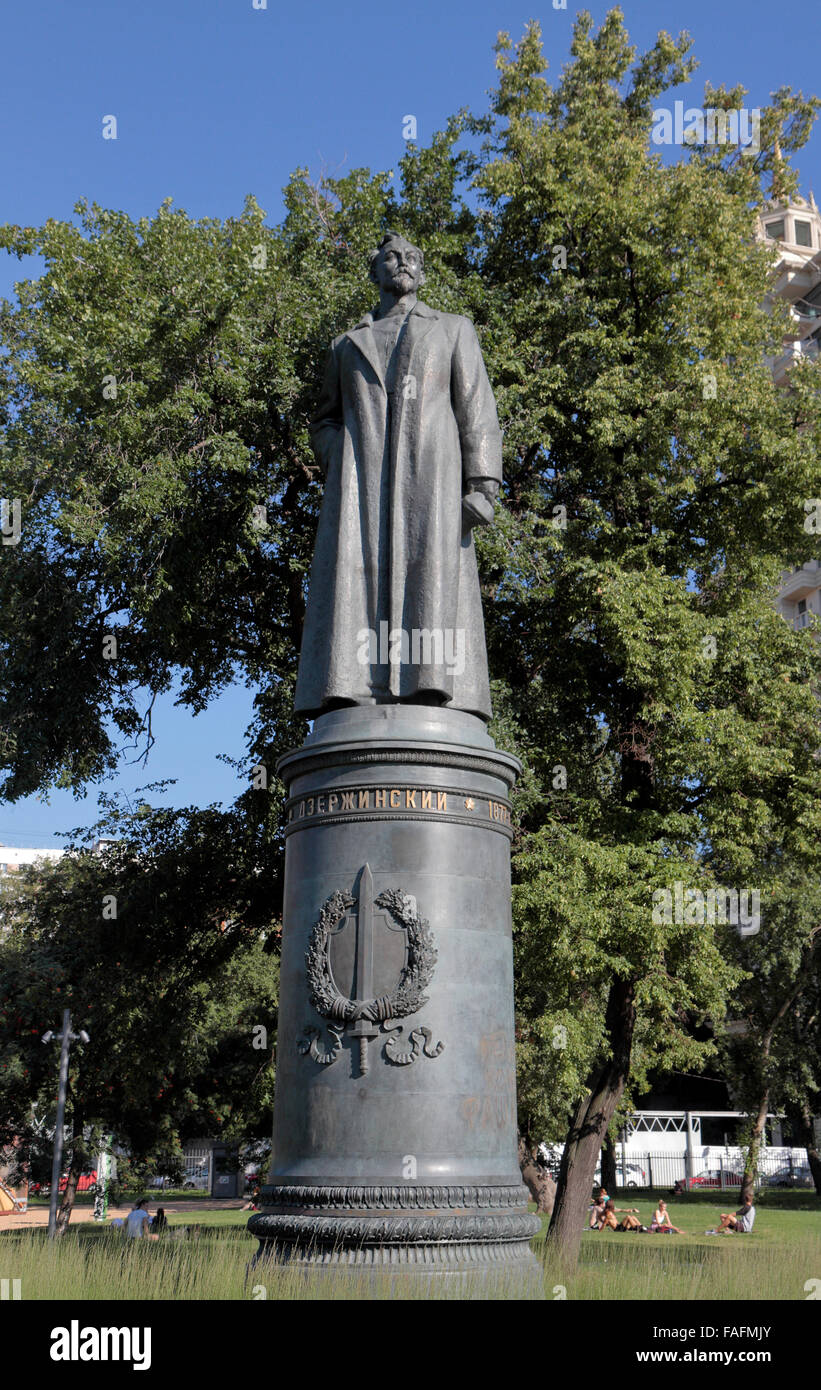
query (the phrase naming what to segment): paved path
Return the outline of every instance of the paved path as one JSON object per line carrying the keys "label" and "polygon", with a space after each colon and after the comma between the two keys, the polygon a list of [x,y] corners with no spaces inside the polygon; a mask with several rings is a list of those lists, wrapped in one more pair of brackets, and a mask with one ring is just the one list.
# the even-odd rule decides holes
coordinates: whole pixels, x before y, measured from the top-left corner
{"label": "paved path", "polygon": [[[240,1210],[244,1204],[244,1199],[218,1199],[208,1198],[178,1201],[164,1201],[160,1198],[149,1200],[149,1216],[154,1214],[158,1206],[162,1206],[168,1217],[220,1210]],[[8,1230],[29,1227],[47,1227],[49,1214],[48,1207],[30,1207],[26,1213],[0,1213],[0,1233]],[[92,1220],[93,1206],[84,1204],[74,1206],[71,1224]],[[118,1206],[108,1205],[108,1220],[114,1217],[125,1218],[132,1209],[133,1201]]]}

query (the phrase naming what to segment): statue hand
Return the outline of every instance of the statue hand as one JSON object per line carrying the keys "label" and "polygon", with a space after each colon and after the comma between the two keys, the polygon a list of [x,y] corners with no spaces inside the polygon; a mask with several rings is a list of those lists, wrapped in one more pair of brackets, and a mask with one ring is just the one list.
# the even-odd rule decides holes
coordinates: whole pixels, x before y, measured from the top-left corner
{"label": "statue hand", "polygon": [[327,430],[318,450],[315,444],[314,451],[323,477],[327,479],[342,456],[344,441],[344,434],[341,427],[328,437],[329,432]]}
{"label": "statue hand", "polygon": [[493,503],[482,493],[477,491],[470,491],[462,497],[462,517],[464,525],[470,529],[478,526],[492,524],[494,513]]}

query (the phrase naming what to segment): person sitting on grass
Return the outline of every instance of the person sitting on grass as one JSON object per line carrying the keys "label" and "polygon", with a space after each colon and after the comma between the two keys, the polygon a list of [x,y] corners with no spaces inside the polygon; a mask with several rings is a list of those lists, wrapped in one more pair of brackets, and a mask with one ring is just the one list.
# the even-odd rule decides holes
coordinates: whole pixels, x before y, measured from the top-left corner
{"label": "person sitting on grass", "polygon": [[151,1238],[158,1239],[161,1235],[165,1234],[168,1228],[168,1224],[163,1207],[159,1207],[155,1215],[151,1220],[149,1224],[149,1234]]}
{"label": "person sitting on grass", "polygon": [[722,1213],[719,1227],[707,1234],[748,1233],[752,1231],[755,1217],[755,1208],[751,1200],[747,1199],[736,1213]]}
{"label": "person sitting on grass", "polygon": [[593,1204],[590,1211],[590,1229],[598,1229],[600,1223],[603,1217],[605,1206],[608,1200],[608,1195],[605,1188],[600,1187],[597,1194],[595,1189],[593,1195]]}
{"label": "person sitting on grass", "polygon": [[125,1235],[130,1238],[141,1238],[148,1235],[149,1225],[149,1216],[147,1210],[147,1199],[140,1199],[135,1204],[125,1221]]}
{"label": "person sitting on grass", "polygon": [[255,1181],[252,1185],[249,1193],[241,1209],[242,1210],[260,1211],[259,1203],[261,1188],[259,1181]]}
{"label": "person sitting on grass", "polygon": [[[610,1229],[618,1231],[637,1231],[646,1232],[647,1228],[643,1226],[636,1216],[637,1209],[617,1209],[611,1198],[606,1203],[602,1220],[596,1229],[600,1231],[604,1229]],[[617,1211],[625,1211],[622,1221],[617,1223],[616,1216]]]}
{"label": "person sitting on grass", "polygon": [[659,1199],[658,1207],[654,1213],[653,1219],[649,1228],[651,1232],[660,1232],[680,1234],[686,1233],[681,1229],[674,1226],[671,1221],[665,1200]]}
{"label": "person sitting on grass", "polygon": [[[609,1199],[605,1188],[601,1187],[598,1191],[598,1196],[594,1189],[593,1200],[593,1204],[590,1210],[590,1229],[600,1229],[601,1222],[603,1218],[606,1205]],[[621,1209],[616,1207],[614,1210],[619,1213],[624,1212],[633,1212],[639,1209]]]}

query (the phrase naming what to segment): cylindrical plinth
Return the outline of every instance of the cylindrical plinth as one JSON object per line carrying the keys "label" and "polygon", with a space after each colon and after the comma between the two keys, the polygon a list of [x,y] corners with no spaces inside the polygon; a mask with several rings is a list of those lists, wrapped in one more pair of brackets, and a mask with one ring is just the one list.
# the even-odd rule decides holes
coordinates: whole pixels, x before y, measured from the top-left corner
{"label": "cylindrical plinth", "polygon": [[261,1213],[248,1223],[263,1253],[309,1265],[467,1274],[492,1272],[521,1277],[523,1294],[540,1292],[539,1265],[528,1246],[540,1223],[529,1213],[517,1157],[509,850],[511,833],[509,793],[519,767],[515,759],[497,750],[480,719],[460,712],[407,704],[349,708],[320,717],[302,748],[283,757],[279,769],[288,787],[284,922],[272,1164]]}

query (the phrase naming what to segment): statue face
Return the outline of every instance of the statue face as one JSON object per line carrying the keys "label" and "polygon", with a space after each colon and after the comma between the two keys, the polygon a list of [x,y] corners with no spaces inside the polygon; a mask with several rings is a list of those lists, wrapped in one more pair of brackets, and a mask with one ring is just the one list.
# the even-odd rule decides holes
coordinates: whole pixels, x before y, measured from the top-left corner
{"label": "statue face", "polygon": [[417,291],[423,279],[422,264],[419,251],[407,242],[398,239],[390,242],[380,250],[374,266],[374,276],[380,288],[399,295],[404,295]]}

